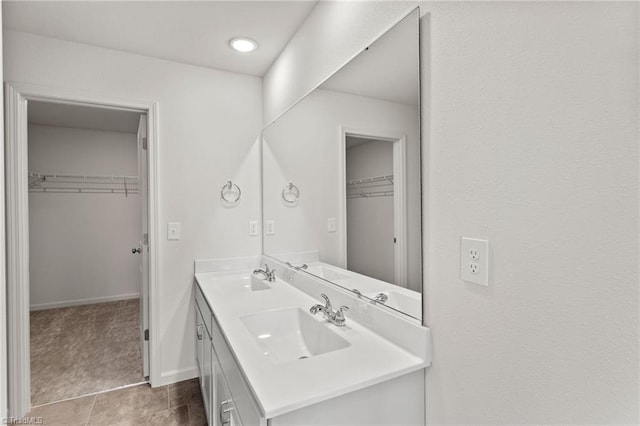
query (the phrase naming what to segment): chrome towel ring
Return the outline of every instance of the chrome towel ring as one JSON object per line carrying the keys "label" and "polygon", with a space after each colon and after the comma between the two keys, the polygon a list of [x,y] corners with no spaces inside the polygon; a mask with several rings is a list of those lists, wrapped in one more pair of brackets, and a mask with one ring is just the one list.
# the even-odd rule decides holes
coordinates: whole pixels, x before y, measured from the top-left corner
{"label": "chrome towel ring", "polygon": [[282,189],[282,198],[284,202],[290,205],[296,204],[300,196],[300,192],[299,188],[295,185],[290,182]]}
{"label": "chrome towel ring", "polygon": [[232,181],[227,181],[227,183],[222,187],[220,195],[222,202],[227,206],[233,206],[237,205],[241,198],[241,191],[240,187],[236,184],[232,183]]}

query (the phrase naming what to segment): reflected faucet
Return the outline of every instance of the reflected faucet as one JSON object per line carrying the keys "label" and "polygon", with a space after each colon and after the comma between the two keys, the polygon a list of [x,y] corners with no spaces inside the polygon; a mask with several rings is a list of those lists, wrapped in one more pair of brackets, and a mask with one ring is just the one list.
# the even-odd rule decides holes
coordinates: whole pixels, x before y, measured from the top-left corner
{"label": "reflected faucet", "polygon": [[262,275],[264,280],[266,280],[269,282],[274,282],[276,279],[275,272],[277,271],[274,269],[270,269],[268,265],[269,264],[265,264],[265,270],[258,268],[253,271],[253,274],[257,276]]}
{"label": "reflected faucet", "polygon": [[309,267],[308,266],[307,264],[303,264],[299,266],[295,266],[290,263],[291,262],[286,262],[286,265],[296,270],[305,270]]}
{"label": "reflected faucet", "polygon": [[346,306],[342,306],[336,311],[333,310],[331,303],[327,295],[321,294],[325,301],[325,306],[319,304],[313,305],[310,309],[310,313],[315,315],[319,312],[322,312],[325,319],[332,324],[340,327],[344,326],[346,320],[343,312],[350,308]]}
{"label": "reflected faucet", "polygon": [[375,302],[383,303],[383,304],[388,300],[388,296],[387,295],[383,293],[380,293],[375,296],[374,301]]}

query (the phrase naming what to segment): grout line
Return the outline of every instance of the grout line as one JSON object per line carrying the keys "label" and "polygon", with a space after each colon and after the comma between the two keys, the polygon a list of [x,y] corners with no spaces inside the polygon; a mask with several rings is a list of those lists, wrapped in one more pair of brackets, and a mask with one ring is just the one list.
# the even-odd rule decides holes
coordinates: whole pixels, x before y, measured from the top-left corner
{"label": "grout line", "polygon": [[95,407],[97,399],[97,395],[94,395],[93,398],[93,402],[89,411],[85,425],[86,426],[90,425],[89,424],[89,421],[93,412],[93,410]]}

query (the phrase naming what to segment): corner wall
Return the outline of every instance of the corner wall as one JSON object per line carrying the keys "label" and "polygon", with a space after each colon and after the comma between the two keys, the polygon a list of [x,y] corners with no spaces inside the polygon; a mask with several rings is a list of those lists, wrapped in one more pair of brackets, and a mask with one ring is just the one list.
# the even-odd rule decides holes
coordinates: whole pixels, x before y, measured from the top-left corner
{"label": "corner wall", "polygon": [[[639,259],[638,68],[638,3],[557,2],[421,2],[423,114],[425,232],[425,322],[433,329],[433,362],[426,375],[427,424],[606,424],[639,422]],[[398,19],[414,2],[320,2],[264,79],[265,123],[372,41],[372,37]],[[492,273],[488,289],[464,283],[459,278],[459,244],[461,235],[490,239]]]}
{"label": "corner wall", "polygon": [[[5,31],[5,80],[57,87],[114,97],[159,103],[158,189],[159,269],[157,288],[160,324],[157,334],[161,339],[158,357],[160,376],[153,385],[161,385],[196,376],[193,324],[192,293],[194,259],[259,255],[260,251],[259,237],[248,237],[247,226],[249,220],[259,220],[259,160],[256,139],[262,128],[261,82],[259,78],[236,74],[12,31]],[[242,187],[243,199],[235,209],[221,207],[219,196],[221,187],[230,179]],[[166,237],[167,222],[181,222],[182,238],[178,241],[168,241]]]}

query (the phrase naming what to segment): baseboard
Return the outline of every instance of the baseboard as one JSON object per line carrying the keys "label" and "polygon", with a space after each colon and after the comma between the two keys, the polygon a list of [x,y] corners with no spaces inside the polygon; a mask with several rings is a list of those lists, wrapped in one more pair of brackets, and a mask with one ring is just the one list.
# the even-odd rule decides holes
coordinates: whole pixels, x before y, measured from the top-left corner
{"label": "baseboard", "polygon": [[176,370],[172,370],[161,374],[159,382],[154,381],[151,384],[153,388],[163,386],[170,384],[192,379],[198,377],[198,371],[197,366],[193,366],[188,368]]}
{"label": "baseboard", "polygon": [[139,298],[141,294],[137,293],[130,294],[126,294],[113,296],[100,297],[84,299],[69,300],[65,301],[55,302],[40,304],[35,304],[30,306],[30,310],[32,311],[49,309],[67,307],[81,305],[101,303]]}

